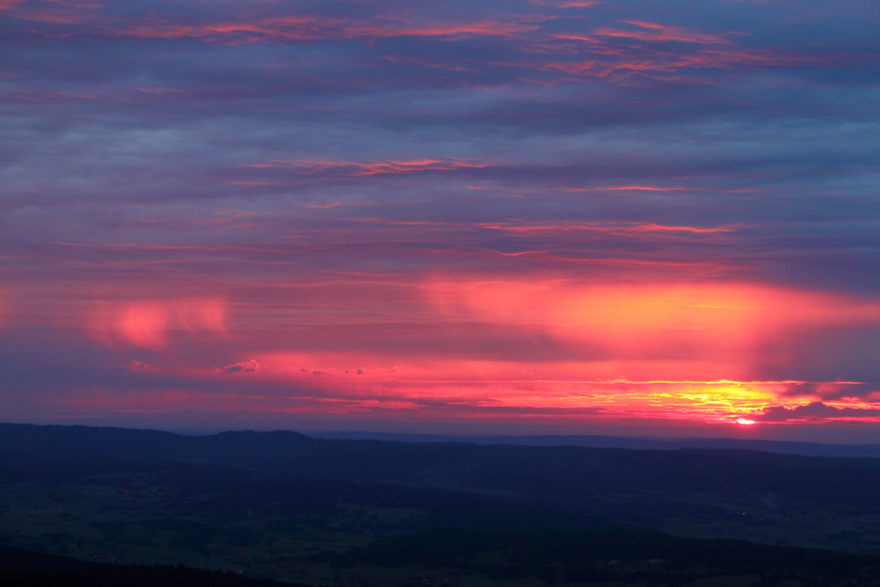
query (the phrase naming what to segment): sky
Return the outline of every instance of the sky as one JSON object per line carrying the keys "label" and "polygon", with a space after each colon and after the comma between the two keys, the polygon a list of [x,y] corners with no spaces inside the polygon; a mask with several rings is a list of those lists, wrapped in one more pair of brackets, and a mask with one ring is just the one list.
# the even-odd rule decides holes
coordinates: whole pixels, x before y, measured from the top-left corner
{"label": "sky", "polygon": [[880,442],[880,4],[872,0],[520,1],[0,0],[0,417],[3,421],[209,429],[361,430],[487,434],[590,434],[735,436],[839,442]]}

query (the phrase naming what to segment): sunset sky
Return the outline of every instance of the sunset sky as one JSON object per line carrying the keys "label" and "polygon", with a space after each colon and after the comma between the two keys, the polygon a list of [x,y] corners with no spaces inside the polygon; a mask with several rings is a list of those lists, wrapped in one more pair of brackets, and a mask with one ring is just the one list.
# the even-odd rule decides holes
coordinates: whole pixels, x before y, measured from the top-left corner
{"label": "sunset sky", "polygon": [[873,0],[516,1],[0,0],[0,421],[105,424],[193,430],[233,428],[532,434],[700,435],[880,443],[880,3]]}

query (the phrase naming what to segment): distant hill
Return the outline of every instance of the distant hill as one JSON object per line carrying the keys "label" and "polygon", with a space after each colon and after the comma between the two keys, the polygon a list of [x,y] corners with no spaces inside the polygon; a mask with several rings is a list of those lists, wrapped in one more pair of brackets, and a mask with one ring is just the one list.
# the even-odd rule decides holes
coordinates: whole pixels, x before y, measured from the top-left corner
{"label": "distant hill", "polygon": [[[120,566],[54,568],[45,553],[76,556],[94,562],[144,563],[144,575],[169,574],[178,565],[242,571],[253,576],[293,582],[347,587],[441,585],[450,571],[472,578],[461,585],[546,585],[589,582],[684,585],[699,578],[738,575],[737,586],[880,584],[880,458],[796,455],[727,448],[638,449],[560,445],[482,444],[434,438],[432,442],[316,438],[293,432],[226,432],[204,437],[131,429],[0,424],[0,543],[45,554],[0,556],[0,584],[106,585],[103,579],[78,583],[5,579],[3,573],[56,573],[55,578],[124,572]],[[874,583],[845,583],[864,575]],[[142,585],[126,579],[114,584]]]}
{"label": "distant hill", "polygon": [[462,442],[486,445],[555,446],[577,446],[597,448],[621,448],[637,450],[723,449],[746,450],[806,456],[847,457],[863,457],[880,458],[880,445],[871,444],[851,445],[827,444],[806,442],[759,440],[727,438],[674,438],[624,437],[589,435],[500,435],[482,436],[390,433],[362,431],[311,431],[305,433],[312,438],[347,440],[378,440],[419,443],[428,442]]}
{"label": "distant hill", "polygon": [[400,442],[369,440],[333,440],[313,438],[294,432],[226,432],[208,436],[188,436],[156,431],[72,426],[41,426],[2,424],[0,428],[0,478],[25,478],[29,475],[53,476],[63,480],[107,470],[124,470],[148,464],[189,464],[231,467],[289,479],[322,479],[363,483],[386,483],[508,495],[567,509],[580,508],[593,497],[618,493],[652,491],[677,494],[702,492],[751,499],[772,496],[783,503],[807,500],[880,511],[880,459],[804,456],[722,448],[662,450],[442,442]]}

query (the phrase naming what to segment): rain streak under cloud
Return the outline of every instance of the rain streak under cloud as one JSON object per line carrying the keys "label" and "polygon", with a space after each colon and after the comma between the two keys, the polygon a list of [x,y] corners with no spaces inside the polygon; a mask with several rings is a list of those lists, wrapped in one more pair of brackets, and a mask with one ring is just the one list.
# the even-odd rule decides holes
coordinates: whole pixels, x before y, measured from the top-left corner
{"label": "rain streak under cloud", "polygon": [[868,0],[834,4],[819,1],[505,2],[137,2],[0,0],[0,408],[9,420],[174,427],[363,428],[392,430],[694,434],[880,440],[880,289],[880,5]]}

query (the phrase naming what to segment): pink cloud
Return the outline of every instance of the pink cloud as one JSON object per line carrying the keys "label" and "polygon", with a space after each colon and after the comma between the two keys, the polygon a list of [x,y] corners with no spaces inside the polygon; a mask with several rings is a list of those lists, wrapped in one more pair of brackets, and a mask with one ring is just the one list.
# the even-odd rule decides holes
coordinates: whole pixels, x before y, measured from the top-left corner
{"label": "pink cloud", "polygon": [[763,357],[762,345],[777,343],[804,329],[855,325],[880,324],[880,304],[842,296],[762,286],[703,283],[658,283],[638,285],[595,285],[566,280],[532,279],[520,281],[504,280],[439,281],[425,285],[425,299],[449,320],[479,322],[540,332],[572,346],[617,362],[620,373],[632,379],[668,377],[668,370],[699,373],[695,378],[721,372],[732,378],[751,377]]}
{"label": "pink cloud", "polygon": [[92,338],[108,344],[123,342],[137,347],[157,349],[169,345],[169,336],[173,333],[181,333],[193,335],[205,333],[215,336],[226,335],[227,304],[222,298],[185,298],[174,300],[145,300],[124,304],[102,305],[92,313],[87,329]]}
{"label": "pink cloud", "polygon": [[408,22],[396,17],[379,17],[367,22],[335,18],[298,15],[271,17],[251,21],[185,25],[162,21],[132,25],[115,22],[104,23],[104,27],[123,37],[172,39],[191,38],[210,43],[238,44],[322,40],[372,39],[404,36],[415,37],[457,38],[475,36],[510,36],[538,30],[541,17],[522,18],[508,21],[500,20],[454,21],[423,24]]}
{"label": "pink cloud", "polygon": [[676,41],[703,44],[728,44],[728,40],[721,36],[703,33],[692,29],[681,27],[666,26],[648,22],[625,20],[620,22],[639,27],[640,31],[623,31],[607,29],[601,29],[594,33],[601,36],[621,37],[647,41]]}
{"label": "pink cloud", "polygon": [[154,372],[158,371],[158,367],[150,364],[134,360],[124,366],[125,369],[134,372]]}
{"label": "pink cloud", "polygon": [[[222,22],[178,22],[154,15],[133,20],[105,17],[93,11],[99,4],[87,2],[60,2],[49,8],[42,5],[37,8],[11,0],[0,0],[0,10],[12,11],[16,18],[52,24],[83,25],[99,35],[143,39],[194,39],[201,42],[231,45],[263,43],[290,43],[356,39],[368,44],[388,37],[415,37],[445,42],[474,37],[506,37],[518,44],[524,55],[547,54],[561,56],[584,53],[581,59],[565,60],[520,58],[508,63],[485,63],[470,69],[484,60],[475,54],[466,68],[457,62],[419,63],[427,67],[477,71],[487,66],[517,67],[561,74],[555,83],[565,83],[570,76],[590,76],[622,80],[634,74],[670,76],[683,69],[730,68],[736,66],[763,68],[784,65],[822,64],[829,56],[811,56],[803,52],[746,49],[736,45],[730,38],[741,33],[712,34],[688,27],[672,26],[637,20],[619,20],[620,26],[605,26],[586,33],[551,31],[544,27],[544,22],[555,21],[564,17],[533,13],[465,19],[406,18],[388,11],[365,20],[307,14],[247,16],[228,15]],[[583,8],[593,6],[595,1],[537,2],[559,8]],[[382,58],[392,62],[413,59],[413,55],[385,54]],[[670,41],[694,45],[673,50],[655,44]],[[586,44],[585,52],[571,47],[581,43]]]}
{"label": "pink cloud", "polygon": [[538,6],[549,6],[559,8],[588,8],[599,4],[599,1],[587,0],[530,0],[528,4]]}

